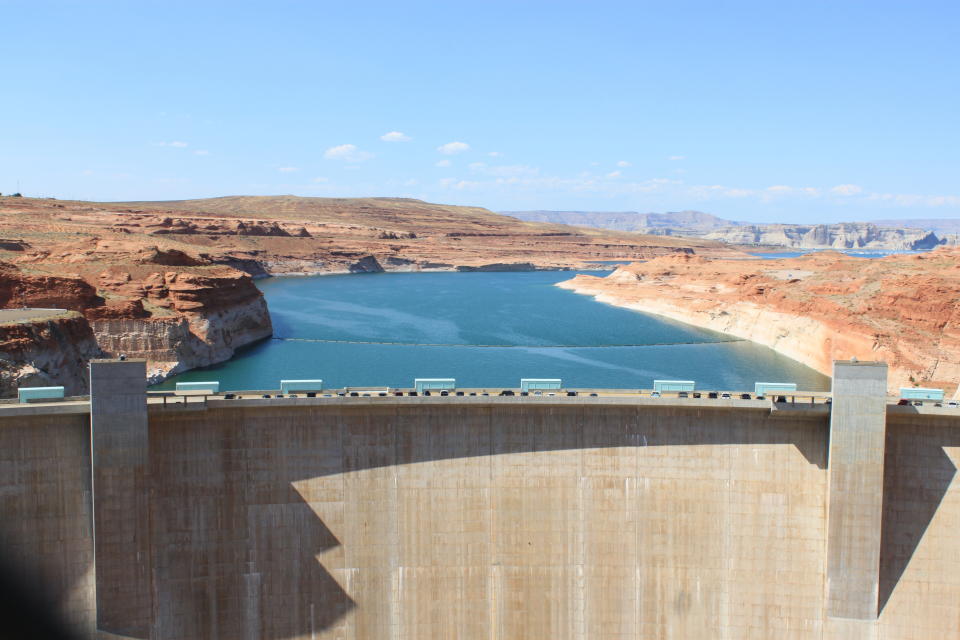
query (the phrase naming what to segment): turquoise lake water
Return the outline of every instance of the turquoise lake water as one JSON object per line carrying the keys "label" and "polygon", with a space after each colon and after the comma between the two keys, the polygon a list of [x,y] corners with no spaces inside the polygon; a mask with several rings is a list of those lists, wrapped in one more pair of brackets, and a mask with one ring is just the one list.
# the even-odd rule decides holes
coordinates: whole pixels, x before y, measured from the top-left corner
{"label": "turquoise lake water", "polygon": [[279,388],[279,379],[323,379],[326,387],[361,386],[411,387],[415,377],[453,377],[461,387],[517,387],[521,377],[562,378],[566,387],[651,388],[653,379],[696,379],[698,389],[752,389],[755,381],[796,382],[802,390],[829,390],[829,378],[766,347],[631,310],[614,307],[552,285],[574,276],[573,272],[542,271],[514,273],[388,273],[263,279],[257,283],[266,296],[274,325],[275,337],[244,349],[230,362],[176,376],[155,388],[172,388],[175,381],[220,380],[221,390]]}

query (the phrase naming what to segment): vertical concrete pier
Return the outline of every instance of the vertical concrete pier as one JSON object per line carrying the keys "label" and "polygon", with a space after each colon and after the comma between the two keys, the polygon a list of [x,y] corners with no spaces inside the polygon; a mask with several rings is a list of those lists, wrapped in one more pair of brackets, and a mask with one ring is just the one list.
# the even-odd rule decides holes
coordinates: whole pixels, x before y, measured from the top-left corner
{"label": "vertical concrete pier", "polygon": [[146,397],[146,365],[144,360],[95,360],[90,362],[90,417],[97,608],[97,626],[99,630],[140,638],[148,638],[151,616],[149,507],[148,464],[148,427]]}
{"label": "vertical concrete pier", "polygon": [[874,362],[836,361],[833,372],[833,402],[831,412],[828,466],[829,475],[826,601],[827,637],[872,637],[874,624],[856,621],[876,621],[878,614],[878,604],[886,426],[886,390],[887,364]]}

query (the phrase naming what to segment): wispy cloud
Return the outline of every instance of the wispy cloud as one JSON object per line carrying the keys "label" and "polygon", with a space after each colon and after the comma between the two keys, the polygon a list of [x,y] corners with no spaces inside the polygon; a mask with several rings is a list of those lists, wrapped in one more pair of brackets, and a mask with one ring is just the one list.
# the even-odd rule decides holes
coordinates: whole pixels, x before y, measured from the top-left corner
{"label": "wispy cloud", "polygon": [[443,168],[450,167],[452,164],[451,160],[447,159],[443,159],[435,163],[435,166],[438,167]]}
{"label": "wispy cloud", "polygon": [[616,163],[618,167],[624,168],[632,166],[632,163],[628,161],[624,160],[621,160]]}
{"label": "wispy cloud", "polygon": [[296,172],[300,170],[298,167],[294,167],[289,166],[285,167],[280,167],[277,169],[279,172],[286,173],[291,173]]}
{"label": "wispy cloud", "polygon": [[831,193],[843,196],[850,196],[857,195],[863,192],[863,188],[854,184],[841,184],[830,189]]}
{"label": "wispy cloud", "polygon": [[667,159],[671,161],[679,161],[683,160],[687,157],[686,156],[680,155],[672,155],[667,158]]}
{"label": "wispy cloud", "polygon": [[498,157],[502,156],[502,153],[498,151],[491,151],[486,154],[490,157]]}
{"label": "wispy cloud", "polygon": [[195,155],[202,156],[206,156],[210,155],[210,151],[206,150],[196,150],[193,152]]}
{"label": "wispy cloud", "polygon": [[348,163],[361,163],[374,157],[373,153],[362,151],[355,145],[351,144],[344,144],[328,148],[324,154],[325,159],[346,161]]}
{"label": "wispy cloud", "polygon": [[160,142],[154,143],[154,146],[165,147],[184,148],[189,146],[187,142],[181,141],[170,141],[168,142]]}
{"label": "wispy cloud", "polygon": [[399,131],[392,131],[385,134],[380,137],[381,140],[387,142],[407,142],[413,139],[409,136]]}
{"label": "wispy cloud", "polygon": [[448,155],[452,155],[461,153],[470,150],[470,145],[466,143],[458,141],[453,141],[437,147],[438,152]]}
{"label": "wispy cloud", "polygon": [[606,174],[606,177],[609,178],[613,179],[614,178],[618,178],[622,176],[622,172],[618,170],[616,170]]}

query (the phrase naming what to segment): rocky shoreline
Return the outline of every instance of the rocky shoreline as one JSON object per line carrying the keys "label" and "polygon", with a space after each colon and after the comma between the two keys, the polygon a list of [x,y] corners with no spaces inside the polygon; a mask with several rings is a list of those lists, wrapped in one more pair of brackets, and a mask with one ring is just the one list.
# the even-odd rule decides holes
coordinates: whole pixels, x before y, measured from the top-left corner
{"label": "rocky shoreline", "polygon": [[[75,318],[50,320],[47,333],[77,336],[80,357],[63,359],[43,351],[53,345],[40,330],[26,333],[18,323],[0,324],[0,395],[8,395],[34,369],[33,379],[64,383],[71,393],[85,392],[84,358],[123,355],[147,359],[151,383],[179,373],[229,360],[237,349],[273,335],[270,314],[254,279],[276,276],[433,271],[517,271],[598,268],[594,261],[633,259],[697,252],[724,255],[744,255],[717,242],[664,238],[523,222],[474,207],[461,207],[390,198],[334,199],[283,197],[233,197],[191,201],[144,203],[100,203],[0,197],[0,308],[51,307],[75,311]],[[25,348],[26,335],[34,336],[34,348]]]}
{"label": "rocky shoreline", "polygon": [[960,311],[957,304],[960,293],[960,250],[942,249],[931,253],[866,260],[831,252],[801,258],[765,261],[748,266],[744,261],[709,260],[695,257],[665,257],[619,268],[606,277],[580,275],[557,286],[615,305],[661,316],[756,342],[830,376],[834,359],[886,360],[890,366],[889,391],[912,385],[941,387],[953,394],[960,379]]}

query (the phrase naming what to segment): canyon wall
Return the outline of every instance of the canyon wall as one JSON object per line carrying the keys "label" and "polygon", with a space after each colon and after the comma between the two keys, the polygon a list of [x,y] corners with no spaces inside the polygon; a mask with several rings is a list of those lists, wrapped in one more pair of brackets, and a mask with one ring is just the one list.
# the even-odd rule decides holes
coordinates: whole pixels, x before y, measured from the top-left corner
{"label": "canyon wall", "polygon": [[867,260],[829,253],[788,260],[738,261],[708,260],[695,257],[663,258],[622,267],[604,278],[581,275],[557,285],[595,298],[599,301],[657,315],[758,342],[830,376],[832,361],[854,357],[864,360],[882,359],[890,364],[889,388],[892,393],[904,386],[939,386],[953,394],[960,376],[960,251],[943,249],[932,253]]}
{"label": "canyon wall", "polygon": [[272,335],[272,324],[264,297],[247,274],[225,267],[193,267],[191,271],[175,270],[156,271],[154,266],[135,265],[111,266],[97,274],[57,276],[27,272],[13,265],[0,263],[0,307],[52,307],[75,310],[62,319],[26,324],[0,325],[0,397],[15,395],[17,386],[63,384],[69,393],[87,393],[87,363],[91,358],[124,355],[148,360],[151,381],[158,382],[172,374],[229,360],[239,348]]}
{"label": "canyon wall", "polygon": [[83,316],[74,312],[66,312],[56,317],[0,323],[0,397],[16,396],[18,387],[41,386],[64,386],[66,395],[81,395],[88,393],[88,382],[86,364],[89,360],[103,355],[91,328]]}
{"label": "canyon wall", "polygon": [[88,310],[88,316],[101,348],[111,356],[122,354],[147,360],[150,380],[156,382],[176,373],[225,361],[232,357],[237,349],[272,335],[272,325],[265,299],[248,275],[229,269],[204,274],[170,271],[162,273],[154,272],[140,279],[121,269],[111,269],[100,274],[100,286],[129,303],[145,305],[156,310],[151,316],[144,313],[112,313],[109,308]]}
{"label": "canyon wall", "polygon": [[718,240],[729,244],[779,246],[791,248],[875,249],[880,250],[926,250],[934,248],[945,242],[934,233],[920,229],[904,228],[884,228],[871,223],[840,223],[815,225],[784,225],[778,224],[740,225],[712,230],[697,236],[707,239]]}

